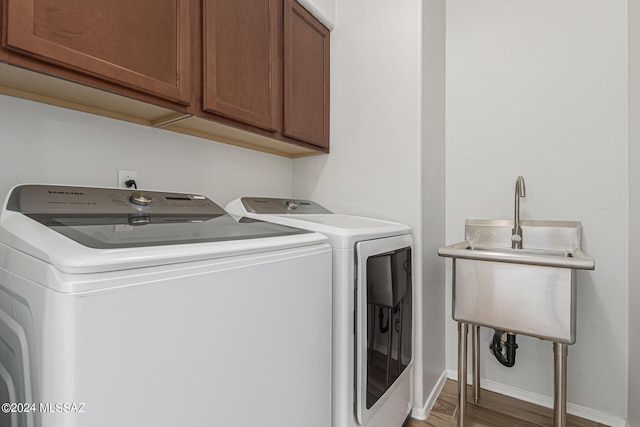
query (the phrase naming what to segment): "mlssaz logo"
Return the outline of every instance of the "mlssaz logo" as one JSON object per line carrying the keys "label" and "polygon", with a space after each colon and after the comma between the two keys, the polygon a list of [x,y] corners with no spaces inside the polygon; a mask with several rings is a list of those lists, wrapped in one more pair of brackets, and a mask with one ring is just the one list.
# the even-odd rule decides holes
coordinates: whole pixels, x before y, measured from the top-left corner
{"label": "mlssaz logo", "polygon": [[62,195],[73,195],[84,196],[84,193],[82,192],[64,191],[57,191],[49,190],[48,192],[49,194]]}

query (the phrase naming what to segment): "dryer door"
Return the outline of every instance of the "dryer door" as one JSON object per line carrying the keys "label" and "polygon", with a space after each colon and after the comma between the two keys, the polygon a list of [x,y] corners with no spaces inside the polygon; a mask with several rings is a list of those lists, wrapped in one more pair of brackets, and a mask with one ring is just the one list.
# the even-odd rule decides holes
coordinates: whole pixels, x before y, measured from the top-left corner
{"label": "dryer door", "polygon": [[412,364],[412,258],[413,239],[410,234],[392,237],[365,241],[356,244],[357,277],[356,282],[356,411],[357,420],[362,425],[366,425],[385,405],[405,375],[409,375],[410,370],[405,369]]}

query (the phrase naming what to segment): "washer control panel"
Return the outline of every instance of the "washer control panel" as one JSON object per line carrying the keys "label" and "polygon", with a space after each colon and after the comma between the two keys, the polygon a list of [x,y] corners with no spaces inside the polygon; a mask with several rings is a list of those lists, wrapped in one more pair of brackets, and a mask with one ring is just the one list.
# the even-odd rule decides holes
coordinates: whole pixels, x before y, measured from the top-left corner
{"label": "washer control panel", "polygon": [[240,199],[247,212],[258,214],[273,214],[277,215],[290,214],[331,214],[332,212],[315,202],[306,200],[292,199],[268,198],[262,198],[244,197]]}
{"label": "washer control panel", "polygon": [[12,192],[7,205],[7,209],[27,214],[88,215],[114,215],[138,213],[161,215],[205,215],[216,216],[225,214],[224,210],[205,196],[192,194],[109,188],[84,187],[49,185],[22,185],[15,188]]}

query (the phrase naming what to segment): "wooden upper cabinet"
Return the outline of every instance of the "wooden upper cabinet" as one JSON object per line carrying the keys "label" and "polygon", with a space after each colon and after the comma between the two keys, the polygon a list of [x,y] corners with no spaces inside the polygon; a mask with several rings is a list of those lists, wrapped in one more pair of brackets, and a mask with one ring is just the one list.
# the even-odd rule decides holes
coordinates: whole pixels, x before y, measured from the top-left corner
{"label": "wooden upper cabinet", "polygon": [[276,131],[278,127],[278,91],[280,87],[278,79],[278,0],[204,0],[203,36],[204,40],[203,53],[203,107],[205,111],[227,117],[269,131]]}
{"label": "wooden upper cabinet", "polygon": [[330,50],[329,30],[325,27],[295,0],[285,0],[284,7],[284,125],[283,134],[288,137],[300,140],[324,148],[329,148],[329,48]]}
{"label": "wooden upper cabinet", "polygon": [[191,0],[6,0],[6,27],[3,47],[32,56],[44,61],[185,105],[189,104],[191,95],[190,78],[190,14]]}
{"label": "wooden upper cabinet", "polygon": [[329,152],[329,31],[295,0],[0,0],[0,93],[18,96],[185,133],[277,154],[295,157]]}

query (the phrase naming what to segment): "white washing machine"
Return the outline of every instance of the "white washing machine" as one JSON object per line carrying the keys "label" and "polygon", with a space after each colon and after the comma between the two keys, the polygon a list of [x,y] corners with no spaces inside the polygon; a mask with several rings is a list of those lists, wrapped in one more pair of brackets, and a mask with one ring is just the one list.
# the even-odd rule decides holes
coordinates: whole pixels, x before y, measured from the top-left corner
{"label": "white washing machine", "polygon": [[0,426],[22,427],[209,426],[259,425],[276,427],[325,426],[330,425],[331,302],[331,249],[324,235],[250,219],[238,222],[205,197],[199,195],[66,186],[24,185],[11,189],[0,218]]}
{"label": "white washing machine", "polygon": [[332,387],[332,427],[400,427],[408,416],[412,406],[413,364],[412,352],[413,308],[412,258],[413,248],[412,229],[408,226],[392,222],[332,213],[318,204],[312,201],[263,198],[241,198],[231,202],[224,208],[231,214],[314,231],[326,235],[333,249],[333,360]]}

